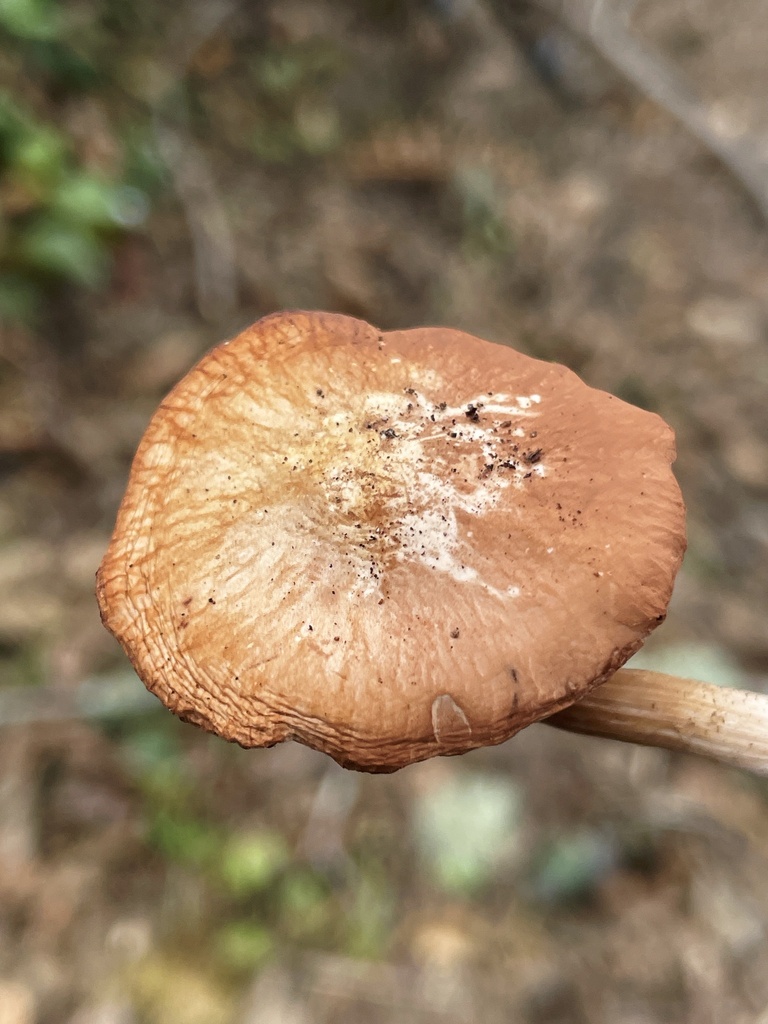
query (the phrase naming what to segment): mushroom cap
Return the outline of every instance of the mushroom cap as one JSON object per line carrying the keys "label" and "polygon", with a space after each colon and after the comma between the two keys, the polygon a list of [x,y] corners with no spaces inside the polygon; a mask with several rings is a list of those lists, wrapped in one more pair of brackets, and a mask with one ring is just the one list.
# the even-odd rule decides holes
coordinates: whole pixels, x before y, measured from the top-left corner
{"label": "mushroom cap", "polygon": [[269,746],[290,738],[325,752],[346,767],[385,773],[419,760],[501,742],[529,724],[573,703],[619,668],[664,617],[685,546],[683,501],[670,467],[675,455],[673,433],[659,417],[587,386],[573,372],[454,330],[430,328],[385,333],[348,316],[302,312],[269,316],[208,353],[171,392],[155,413],[137,451],[114,533],[98,574],[98,598],[104,623],[119,640],[145,684],[178,716],[244,746]]}

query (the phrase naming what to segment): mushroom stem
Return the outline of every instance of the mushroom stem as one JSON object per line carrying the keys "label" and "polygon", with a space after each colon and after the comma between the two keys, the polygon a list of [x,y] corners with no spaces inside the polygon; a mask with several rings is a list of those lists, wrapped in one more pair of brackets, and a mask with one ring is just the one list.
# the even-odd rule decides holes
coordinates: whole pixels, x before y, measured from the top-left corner
{"label": "mushroom stem", "polygon": [[575,732],[692,753],[768,776],[768,695],[757,692],[726,688],[651,671],[622,669],[581,700],[545,720],[547,724]]}

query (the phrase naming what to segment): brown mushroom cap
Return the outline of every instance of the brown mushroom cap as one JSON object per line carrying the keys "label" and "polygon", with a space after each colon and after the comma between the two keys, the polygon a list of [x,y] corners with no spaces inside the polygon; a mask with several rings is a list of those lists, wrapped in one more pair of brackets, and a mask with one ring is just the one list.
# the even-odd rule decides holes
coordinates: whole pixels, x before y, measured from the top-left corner
{"label": "brown mushroom cap", "polygon": [[503,741],[527,725],[572,703],[620,667],[664,616],[685,546],[683,502],[671,469],[674,435],[660,418],[585,385],[570,371],[457,331],[431,328],[384,333],[345,315],[294,313],[269,316],[206,355],[161,403],[138,449],[113,537],[97,578],[102,619],[124,647],[142,680],[174,713],[243,746],[268,746],[291,738],[323,751],[347,767],[389,772],[414,761]]}

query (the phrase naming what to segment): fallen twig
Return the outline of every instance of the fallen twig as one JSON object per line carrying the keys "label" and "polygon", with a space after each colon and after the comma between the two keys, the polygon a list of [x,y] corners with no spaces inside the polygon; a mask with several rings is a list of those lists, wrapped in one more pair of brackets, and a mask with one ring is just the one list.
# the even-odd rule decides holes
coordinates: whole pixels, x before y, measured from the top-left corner
{"label": "fallen twig", "polygon": [[515,37],[519,36],[519,24],[527,19],[529,9],[535,28],[542,12],[568,28],[577,36],[591,44],[597,52],[627,80],[671,115],[711,153],[717,157],[754,201],[764,219],[768,222],[768,161],[762,157],[754,139],[746,135],[734,137],[723,132],[704,103],[694,95],[688,85],[661,55],[644,46],[632,31],[630,18],[638,0],[522,0],[488,0],[498,20]]}

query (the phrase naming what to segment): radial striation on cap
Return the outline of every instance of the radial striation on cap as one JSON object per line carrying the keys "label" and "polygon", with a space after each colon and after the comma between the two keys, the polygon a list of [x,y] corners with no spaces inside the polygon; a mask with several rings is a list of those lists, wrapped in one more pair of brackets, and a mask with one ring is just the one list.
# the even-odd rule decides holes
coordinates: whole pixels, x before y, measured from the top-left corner
{"label": "radial striation on cap", "polygon": [[527,725],[576,701],[621,666],[664,617],[685,546],[683,502],[672,472],[674,437],[662,419],[585,385],[570,371],[457,331],[434,328],[385,333],[347,316],[302,312],[269,316],[207,354],[162,402],[139,445],[110,545],[97,575],[102,619],[124,648],[142,680],[176,715],[249,748],[293,739],[324,751],[344,766],[383,773],[426,758],[502,742]]}

